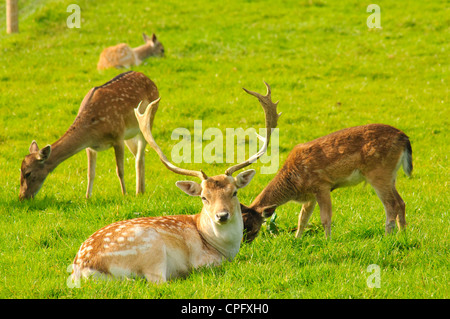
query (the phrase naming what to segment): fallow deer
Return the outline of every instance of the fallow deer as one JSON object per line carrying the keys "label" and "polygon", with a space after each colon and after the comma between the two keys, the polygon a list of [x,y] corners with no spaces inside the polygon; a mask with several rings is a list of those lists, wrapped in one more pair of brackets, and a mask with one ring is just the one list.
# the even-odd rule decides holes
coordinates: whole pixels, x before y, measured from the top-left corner
{"label": "fallow deer", "polygon": [[266,96],[250,91],[246,91],[258,98],[265,112],[266,124],[266,137],[260,150],[246,161],[228,168],[223,175],[208,177],[204,172],[184,169],[175,166],[169,161],[155,141],[151,132],[153,120],[158,107],[159,99],[152,102],[147,108],[143,115],[136,109],[136,115],[141,129],[148,143],[158,154],[163,164],[170,170],[178,174],[197,177],[201,180],[200,184],[193,181],[179,181],[175,184],[190,196],[200,196],[204,206],[199,214],[151,217],[146,217],[116,222],[97,231],[82,244],[74,260],[71,280],[76,281],[83,277],[95,276],[104,277],[143,277],[152,282],[164,282],[174,278],[186,276],[193,269],[203,266],[219,265],[223,260],[232,260],[238,253],[243,236],[243,224],[239,201],[237,197],[237,190],[249,184],[256,171],[252,169],[244,171],[233,177],[233,173],[253,163],[266,152],[272,130],[277,124],[276,104],[271,101],[269,87],[266,83],[269,92]]}
{"label": "fallow deer", "polygon": [[96,68],[99,70],[110,68],[129,68],[130,66],[139,65],[146,59],[151,56],[164,56],[164,47],[158,40],[154,33],[150,39],[144,32],[143,37],[145,44],[135,48],[132,48],[124,42],[104,49],[101,54]]}
{"label": "fallow deer", "polygon": [[410,176],[413,168],[412,161],[412,151],[409,139],[403,132],[389,125],[377,124],[371,124],[344,129],[330,134],[309,142],[295,146],[287,158],[283,166],[271,181],[255,199],[249,207],[241,205],[247,242],[251,242],[255,239],[265,218],[270,217],[274,212],[276,208],[290,201],[295,201],[303,204],[299,217],[296,238],[301,237],[316,204],[319,204],[321,221],[328,239],[331,234],[331,223],[332,209],[330,192],[337,188],[356,185],[363,181],[370,183],[384,206],[386,215],[385,232],[390,233],[395,227],[395,220],[400,230],[405,227],[405,204],[396,189],[395,184],[397,171],[401,165],[406,175]]}
{"label": "fallow deer", "polygon": [[144,137],[140,132],[138,123],[133,110],[139,101],[146,101],[147,103],[156,99],[159,95],[156,85],[142,73],[130,71],[118,76],[101,86],[95,87],[84,97],[77,115],[73,123],[63,136],[54,143],[39,150],[37,143],[33,141],[29,149],[30,154],[24,157],[21,167],[20,190],[19,196],[20,200],[33,198],[39,191],[49,173],[53,171],[59,164],[82,150],[86,148],[88,160],[88,180],[86,198],[91,197],[96,165],[97,152],[113,147],[115,152],[117,172],[120,182],[122,193],[126,193],[124,178],[124,142],[136,157],[136,193],[143,193],[145,189],[144,152],[146,144]]}

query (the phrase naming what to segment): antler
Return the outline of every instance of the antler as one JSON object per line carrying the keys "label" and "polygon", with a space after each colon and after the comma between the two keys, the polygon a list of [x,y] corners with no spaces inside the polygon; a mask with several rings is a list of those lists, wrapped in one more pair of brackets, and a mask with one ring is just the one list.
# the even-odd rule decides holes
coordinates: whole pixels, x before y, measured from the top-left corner
{"label": "antler", "polygon": [[142,100],[134,111],[139,124],[140,129],[143,135],[147,142],[157,153],[162,163],[170,170],[176,173],[181,175],[194,176],[204,180],[208,178],[206,174],[202,170],[198,171],[184,169],[177,167],[170,162],[155,141],[153,137],[151,132],[153,125],[153,121],[161,98],[158,99],[148,104],[143,114],[140,113],[139,110]]}
{"label": "antler", "polygon": [[229,168],[225,171],[225,174],[231,176],[235,172],[251,164],[261,157],[266,151],[271,137],[272,130],[276,128],[278,119],[281,115],[281,111],[278,115],[276,108],[278,103],[279,102],[273,103],[271,99],[271,90],[269,85],[264,81],[267,89],[267,92],[265,96],[255,92],[250,91],[244,88],[243,87],[244,91],[258,98],[259,101],[264,110],[265,116],[266,137],[264,138],[257,134],[258,138],[264,142],[264,143],[260,150],[255,154],[247,160],[239,164],[233,166]]}

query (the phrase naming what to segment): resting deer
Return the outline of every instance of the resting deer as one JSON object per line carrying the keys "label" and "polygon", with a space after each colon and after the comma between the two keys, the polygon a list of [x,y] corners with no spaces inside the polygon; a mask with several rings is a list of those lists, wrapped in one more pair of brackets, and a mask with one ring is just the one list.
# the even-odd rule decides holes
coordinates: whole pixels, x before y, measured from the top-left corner
{"label": "resting deer", "polygon": [[372,185],[384,206],[386,214],[386,221],[385,232],[390,233],[395,227],[395,220],[400,230],[405,227],[405,204],[395,188],[396,174],[401,164],[408,177],[412,171],[412,151],[409,139],[403,132],[391,126],[380,124],[371,124],[341,130],[309,142],[295,146],[287,158],[285,163],[274,178],[255,199],[249,207],[241,205],[247,241],[251,242],[256,237],[265,218],[270,217],[277,207],[291,201],[303,203],[298,222],[297,238],[301,236],[317,202],[319,206],[321,220],[327,238],[331,236],[331,223],[332,209],[330,192],[337,188],[356,185],[363,181],[367,182]]}
{"label": "resting deer", "polygon": [[158,40],[155,34],[153,34],[151,40],[144,32],[143,37],[145,44],[142,45],[136,48],[132,48],[124,43],[109,47],[103,50],[100,56],[97,68],[99,70],[110,68],[128,68],[134,65],[139,65],[146,59],[151,56],[164,56],[164,47]]}
{"label": "resting deer", "polygon": [[20,190],[19,199],[30,199],[38,193],[49,173],[53,171],[59,164],[82,150],[86,148],[88,160],[88,180],[86,198],[91,197],[95,173],[97,152],[113,147],[115,152],[117,171],[123,195],[126,193],[124,178],[124,142],[136,157],[136,193],[143,193],[145,189],[144,176],[144,152],[146,144],[145,140],[139,129],[134,112],[135,107],[139,101],[152,101],[159,96],[158,90],[155,84],[142,73],[129,71],[118,76],[101,86],[95,87],[84,97],[77,115],[73,123],[64,135],[53,144],[40,149],[34,140],[29,149],[30,154],[25,157],[21,167]]}
{"label": "resting deer", "polygon": [[175,184],[188,195],[201,197],[203,204],[201,212],[196,215],[182,215],[138,218],[114,223],[97,231],[82,244],[73,262],[72,280],[78,280],[82,277],[104,275],[116,277],[145,277],[148,281],[161,282],[186,275],[194,268],[211,265],[218,265],[224,260],[232,260],[238,253],[243,236],[243,224],[240,206],[236,191],[248,185],[255,173],[254,169],[246,170],[233,177],[233,173],[253,163],[266,152],[272,130],[277,124],[276,104],[271,102],[269,87],[266,83],[268,91],[266,96],[245,90],[258,98],[265,112],[266,124],[266,137],[260,150],[246,161],[228,168],[223,175],[209,177],[202,171],[189,170],[176,167],[169,161],[155,141],[151,133],[153,120],[158,107],[159,99],[152,102],[142,116],[136,109],[136,117],[147,142],[156,151],[164,165],[177,174],[198,177],[202,182],[186,181],[179,181]]}

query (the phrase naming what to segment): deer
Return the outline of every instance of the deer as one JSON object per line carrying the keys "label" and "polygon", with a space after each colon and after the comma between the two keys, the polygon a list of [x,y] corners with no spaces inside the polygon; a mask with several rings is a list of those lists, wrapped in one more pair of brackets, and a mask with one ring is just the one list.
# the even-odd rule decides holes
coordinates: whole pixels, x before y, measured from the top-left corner
{"label": "deer", "polygon": [[155,150],[165,167],[176,174],[198,178],[202,182],[188,181],[177,181],[175,185],[188,195],[201,197],[203,205],[200,213],[193,215],[169,215],[137,218],[113,223],[97,231],[82,244],[72,264],[71,280],[76,282],[82,278],[130,278],[141,277],[150,282],[161,283],[177,278],[186,277],[194,269],[205,266],[211,267],[219,265],[225,260],[232,261],[239,251],[243,236],[243,223],[237,191],[250,183],[256,172],[253,168],[246,170],[233,177],[233,173],[252,164],[266,152],[272,130],[276,127],[278,116],[275,103],[272,103],[270,96],[270,86],[266,84],[268,92],[266,96],[250,91],[245,91],[258,98],[264,110],[266,122],[266,137],[259,137],[264,143],[258,152],[245,161],[227,168],[224,174],[208,177],[203,170],[197,171],[177,167],[169,161],[155,141],[152,135],[153,122],[160,98],[150,103],[143,114],[136,108],[136,115],[141,130],[148,144]]}
{"label": "deer", "polygon": [[101,52],[97,67],[98,70],[103,70],[109,68],[127,68],[140,65],[144,60],[151,56],[155,56],[164,57],[164,47],[159,41],[154,33],[150,39],[144,32],[143,37],[145,44],[135,48],[131,48],[128,44],[122,43],[112,46],[106,48]]}
{"label": "deer", "polygon": [[40,149],[34,139],[29,148],[29,153],[22,161],[20,172],[20,183],[19,200],[34,198],[41,188],[47,176],[61,163],[86,148],[88,162],[87,169],[87,185],[86,198],[91,198],[96,168],[97,152],[113,147],[115,153],[116,171],[120,184],[122,194],[126,194],[126,190],[124,178],[124,144],[128,147],[135,157],[136,179],[136,193],[141,194],[145,192],[145,152],[146,142],[139,128],[134,111],[135,107],[139,101],[149,102],[155,100],[159,95],[158,89],[152,80],[140,72],[129,71],[121,74],[104,84],[91,89],[84,98],[74,121],[67,131],[55,142]]}
{"label": "deer", "polygon": [[331,192],[337,188],[354,186],[364,181],[372,186],[384,206],[386,216],[385,233],[389,235],[395,228],[395,222],[400,231],[406,227],[405,212],[405,204],[395,187],[397,170],[402,166],[406,175],[410,177],[413,169],[412,158],[412,149],[408,136],[400,130],[386,124],[371,124],[343,129],[303,144],[297,144],[289,154],[283,166],[265,188],[260,192],[249,206],[241,205],[246,236],[245,241],[252,242],[257,236],[264,219],[272,216],[276,208],[290,201],[294,201],[302,204],[295,238],[301,238],[316,205],[319,205],[321,222],[325,231],[325,237],[329,239],[331,235],[331,223],[332,211]]}

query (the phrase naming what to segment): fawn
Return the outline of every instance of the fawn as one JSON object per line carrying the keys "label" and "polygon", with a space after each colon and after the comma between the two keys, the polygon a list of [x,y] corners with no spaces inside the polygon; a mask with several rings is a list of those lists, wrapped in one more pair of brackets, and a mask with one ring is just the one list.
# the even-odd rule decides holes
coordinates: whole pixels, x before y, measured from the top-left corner
{"label": "fawn", "polygon": [[101,70],[109,68],[129,68],[130,66],[139,65],[146,59],[151,56],[164,56],[164,47],[158,40],[154,33],[150,39],[144,32],[143,37],[145,44],[135,48],[131,48],[128,44],[122,43],[104,49],[101,54],[96,69]]}

